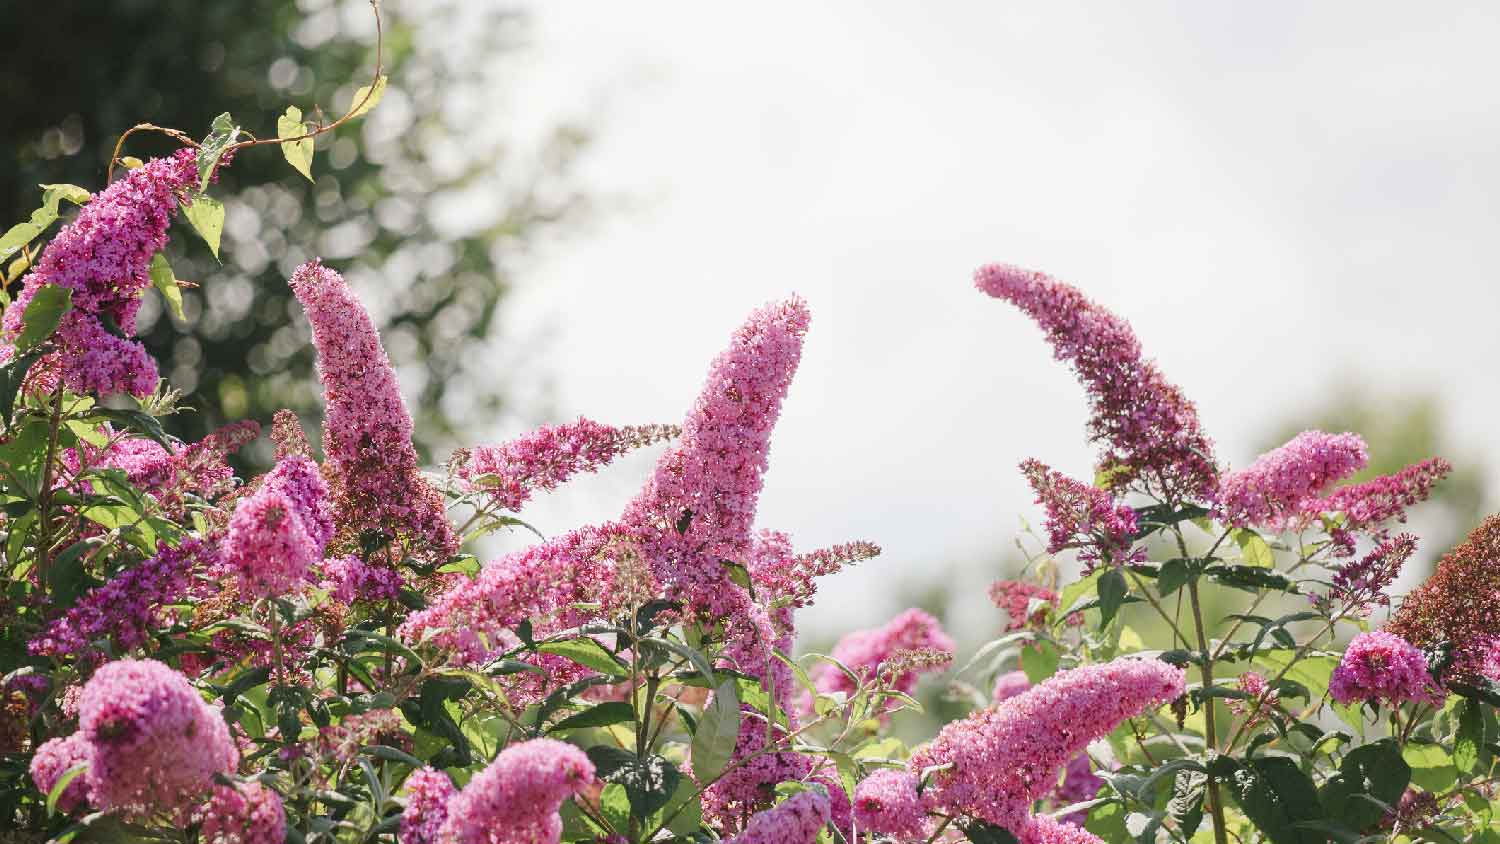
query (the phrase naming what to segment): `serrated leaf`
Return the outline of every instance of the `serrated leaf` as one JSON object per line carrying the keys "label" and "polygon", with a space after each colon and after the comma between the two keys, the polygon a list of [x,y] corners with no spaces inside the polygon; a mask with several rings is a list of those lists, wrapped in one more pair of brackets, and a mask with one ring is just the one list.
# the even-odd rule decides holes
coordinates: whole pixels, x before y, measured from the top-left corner
{"label": "serrated leaf", "polygon": [[169,310],[177,320],[184,321],[183,303],[181,291],[172,269],[163,253],[157,253],[152,259],[149,269],[149,275],[153,285],[161,294],[167,303]]}
{"label": "serrated leaf", "polygon": [[212,123],[210,132],[201,143],[197,152],[196,161],[199,177],[199,192],[206,190],[209,184],[215,167],[229,147],[237,139],[240,129],[234,122],[230,113],[226,112],[216,117]]}
{"label": "serrated leaf", "polygon": [[310,170],[314,152],[314,141],[311,137],[289,142],[285,139],[294,138],[307,134],[300,109],[295,106],[288,106],[287,111],[277,120],[278,137],[284,141],[280,145],[283,156],[290,165],[310,181],[313,181]]}
{"label": "serrated leaf", "polygon": [[726,681],[717,688],[702,714],[692,741],[692,761],[695,778],[702,784],[713,782],[719,777],[731,758],[739,732],[741,715],[735,682],[731,679]]}
{"label": "serrated leaf", "polygon": [[52,336],[71,307],[72,289],[49,284],[38,288],[23,312],[23,326],[14,346],[19,354],[29,351]]}
{"label": "serrated leaf", "polygon": [[358,118],[368,113],[379,103],[385,92],[387,85],[387,79],[386,75],[381,75],[370,85],[363,86],[356,91],[351,101],[351,108],[350,119]]}
{"label": "serrated leaf", "polygon": [[206,194],[200,194],[188,205],[183,208],[183,213],[194,229],[209,247],[214,257],[218,260],[221,239],[224,225],[225,211],[222,203]]}
{"label": "serrated leaf", "polygon": [[586,638],[543,643],[536,648],[539,652],[561,656],[581,665],[611,676],[625,676],[629,674],[629,669],[595,640]]}
{"label": "serrated leaf", "polygon": [[1179,831],[1183,837],[1190,838],[1196,832],[1203,818],[1203,801],[1206,790],[1207,775],[1201,771],[1183,770],[1177,773],[1173,786],[1172,795],[1167,806],[1167,814],[1176,822]]}
{"label": "serrated leaf", "polygon": [[1248,760],[1241,764],[1222,756],[1215,763],[1215,770],[1228,766],[1233,770],[1223,781],[1244,812],[1273,844],[1322,844],[1324,837],[1315,831],[1299,828],[1298,822],[1322,820],[1323,811],[1315,788],[1311,780],[1291,758],[1268,756]]}

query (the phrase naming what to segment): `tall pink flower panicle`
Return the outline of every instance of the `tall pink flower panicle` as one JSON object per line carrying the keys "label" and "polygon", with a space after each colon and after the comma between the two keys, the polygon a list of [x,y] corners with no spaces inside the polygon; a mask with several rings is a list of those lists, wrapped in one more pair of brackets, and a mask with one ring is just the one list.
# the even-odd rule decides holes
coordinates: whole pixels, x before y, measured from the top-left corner
{"label": "tall pink flower panicle", "polygon": [[1446,696],[1437,686],[1430,673],[1427,660],[1422,651],[1395,634],[1384,631],[1372,631],[1359,634],[1350,642],[1329,681],[1329,693],[1333,700],[1344,704],[1377,700],[1396,705],[1408,701],[1417,701],[1440,704]]}
{"label": "tall pink flower panicle", "polygon": [[444,560],[457,550],[458,540],[446,517],[442,495],[422,477],[412,439],[413,424],[401,395],[398,380],[369,315],[342,277],[316,260],[300,266],[291,278],[291,289],[307,313],[317,351],[317,369],[325,392],[324,450],[333,469],[331,483],[337,511],[349,522],[340,525],[342,542],[354,549],[362,532],[375,530],[395,539],[411,557],[430,562]]}
{"label": "tall pink flower panicle", "polygon": [[723,561],[744,561],[750,550],[755,509],[767,463],[771,432],[799,361],[810,313],[802,299],[796,297],[758,309],[732,336],[730,345],[713,363],[704,389],[683,425],[679,443],[661,458],[654,474],[621,519],[637,537],[641,553],[671,597],[685,599],[692,610],[721,616],[729,591],[737,590]]}
{"label": "tall pink flower panicle", "polygon": [[1184,686],[1184,670],[1157,660],[1118,659],[1113,662],[1068,670],[1002,703],[945,726],[931,743],[915,752],[908,769],[916,773],[935,766],[952,765],[935,773],[924,796],[929,805],[973,816],[1018,832],[1024,825],[1031,803],[1051,791],[1063,766],[1096,739],[1106,735],[1124,720],[1181,696]]}
{"label": "tall pink flower panicle", "polygon": [[442,828],[439,840],[456,844],[557,844],[563,827],[557,811],[566,799],[581,793],[594,782],[595,768],[583,751],[564,742],[543,738],[512,744],[500,753],[491,764],[473,778],[448,804],[448,816]]}
{"label": "tall pink flower panicle", "polygon": [[215,774],[232,774],[239,760],[238,752],[220,712],[206,703],[183,675],[157,661],[125,659],[104,664],[90,679],[83,689],[79,707],[79,730],[91,748],[88,778],[92,798],[100,808],[124,810],[133,814],[187,808],[210,789]]}
{"label": "tall pink flower panicle", "polygon": [[1374,605],[1390,606],[1390,596],[1384,591],[1396,579],[1405,563],[1416,551],[1417,538],[1408,532],[1390,539],[1384,540],[1361,559],[1344,564],[1333,571],[1330,588],[1326,596],[1314,598],[1316,604],[1328,610],[1335,603],[1341,604],[1356,615],[1366,615]]}
{"label": "tall pink flower panicle", "polygon": [[[64,774],[77,765],[89,763],[92,751],[91,746],[81,732],[64,737],[53,738],[37,747],[29,769],[34,784],[41,794],[48,795]],[[85,774],[76,776],[63,791],[56,804],[59,811],[68,815],[89,802],[88,778]]]}
{"label": "tall pink flower panicle", "polygon": [[31,653],[52,656],[96,654],[98,640],[109,640],[117,651],[129,651],[141,646],[162,621],[162,608],[183,598],[188,592],[193,573],[204,569],[218,559],[216,547],[197,538],[186,538],[176,549],[160,542],[156,555],[120,573],[109,581],[85,594],[61,616],[50,623],[28,646]]}
{"label": "tall pink flower panicle", "polygon": [[406,780],[407,801],[401,820],[399,838],[401,844],[444,844],[440,835],[448,816],[448,805],[458,791],[446,773],[429,767],[424,767],[413,772]]}
{"label": "tall pink flower panicle", "polygon": [[1069,361],[1089,392],[1093,412],[1088,426],[1091,438],[1106,445],[1099,464],[1114,490],[1138,479],[1154,485],[1166,494],[1201,501],[1212,499],[1217,477],[1211,440],[1202,432],[1195,407],[1176,386],[1166,380],[1154,362],[1141,358],[1141,346],[1127,322],[1085,297],[1079,290],[1044,274],[997,263],[980,268],[975,275],[976,287],[989,295],[1010,302],[1031,317],[1044,330],[1058,360]]}
{"label": "tall pink flower panicle", "polygon": [[469,451],[468,459],[459,465],[457,475],[500,507],[515,512],[538,490],[551,491],[574,474],[595,472],[631,450],[670,440],[678,434],[676,426],[656,425],[613,427],[580,417],[576,422],[553,426],[545,426],[501,445],[475,447]]}
{"label": "tall pink flower panicle", "polygon": [[223,562],[238,573],[241,591],[248,596],[273,597],[288,593],[305,580],[312,566],[322,559],[323,551],[333,533],[333,520],[327,503],[327,488],[315,464],[309,458],[289,456],[268,473],[257,490],[237,503],[221,545]]}
{"label": "tall pink flower panicle", "polygon": [[819,833],[830,820],[830,803],[828,795],[814,788],[793,795],[774,807],[752,817],[741,833],[727,840],[725,844],[813,844]]}
{"label": "tall pink flower panicle", "polygon": [[1028,817],[1023,823],[1018,836],[1018,844],[1104,844],[1103,840],[1077,825],[1057,820],[1045,815]]}
{"label": "tall pink flower panicle", "polygon": [[[943,652],[951,656],[955,649],[955,643],[932,615],[913,607],[903,612],[882,627],[850,633],[837,642],[831,655],[861,677],[868,678],[877,674],[901,651],[932,651]],[[845,673],[829,663],[819,663],[811,673],[813,682],[821,693],[854,692],[855,682]],[[890,687],[909,695],[915,689],[919,671],[907,669],[890,679]],[[926,667],[927,671],[937,670],[937,665]]]}
{"label": "tall pink flower panicle", "polygon": [[[811,773],[813,760],[805,754],[789,751],[767,750],[767,732],[762,721],[743,720],[731,758],[732,767],[705,789],[702,795],[702,815],[706,820],[727,832],[735,830],[754,812],[766,806],[774,797],[776,783],[801,780]],[[779,725],[774,728],[773,738],[777,746],[785,746],[788,738],[787,730]]]}
{"label": "tall pink flower panicle", "polygon": [[853,816],[860,830],[902,838],[924,836],[927,824],[925,810],[917,790],[918,775],[904,770],[880,769],[870,774],[856,786],[853,801]]}
{"label": "tall pink flower panicle", "polygon": [[407,642],[432,644],[449,652],[455,661],[464,665],[484,661],[515,642],[510,630],[524,620],[551,622],[571,604],[600,597],[600,591],[610,585],[611,565],[605,555],[613,536],[611,527],[576,530],[485,565],[473,580],[464,580],[431,602],[426,609],[410,614],[398,631]]}
{"label": "tall pink flower panicle", "polygon": [[1442,458],[1432,458],[1403,468],[1396,473],[1334,490],[1326,497],[1305,502],[1303,507],[1304,515],[1309,518],[1336,513],[1344,513],[1343,530],[1361,530],[1375,527],[1392,520],[1404,522],[1406,509],[1427,499],[1436,483],[1452,472],[1452,465]]}
{"label": "tall pink flower panicle", "polygon": [[34,368],[53,384],[58,376],[67,388],[78,394],[149,396],[158,382],[157,366],[140,342],[134,339],[142,292],[151,286],[148,268],[153,257],[168,243],[167,231],[182,195],[198,179],[194,150],[180,150],[172,156],[151,160],[90,198],[73,221],[48,243],[0,323],[5,348],[0,354],[7,361],[15,354],[13,344],[23,325],[24,311],[40,288],[51,285],[71,290],[72,309],[64,316],[54,338],[58,348]]}
{"label": "tall pink flower panicle", "polygon": [[282,844],[286,837],[286,825],[284,809],[280,795],[274,790],[258,782],[215,785],[211,799],[198,811],[199,841],[205,844]]}
{"label": "tall pink flower panicle", "polygon": [[1048,553],[1055,554],[1074,547],[1089,573],[1098,565],[1116,565],[1144,560],[1144,549],[1132,553],[1131,548],[1138,528],[1136,512],[1131,508],[1118,502],[1105,491],[1073,479],[1033,459],[1028,459],[1021,464],[1022,471],[1047,514],[1046,527],[1049,536]]}
{"label": "tall pink flower panicle", "polygon": [[1227,523],[1243,527],[1261,526],[1281,530],[1301,515],[1309,503],[1331,484],[1349,477],[1364,468],[1368,461],[1368,449],[1363,439],[1352,433],[1331,434],[1309,430],[1299,434],[1286,444],[1260,456],[1248,468],[1223,474],[1217,498],[1220,515]]}

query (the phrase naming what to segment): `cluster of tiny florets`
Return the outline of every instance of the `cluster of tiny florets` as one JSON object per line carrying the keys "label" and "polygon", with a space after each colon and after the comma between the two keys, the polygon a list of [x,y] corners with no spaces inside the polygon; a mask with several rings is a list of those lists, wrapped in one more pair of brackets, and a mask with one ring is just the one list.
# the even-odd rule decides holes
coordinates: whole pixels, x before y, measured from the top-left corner
{"label": "cluster of tiny florets", "polygon": [[1220,515],[1226,523],[1244,527],[1260,526],[1281,530],[1301,515],[1323,490],[1363,469],[1368,460],[1368,449],[1362,438],[1352,433],[1330,434],[1318,431],[1304,431],[1286,444],[1260,456],[1247,468],[1225,474],[1220,481],[1217,497]]}
{"label": "cluster of tiny florets", "polygon": [[1068,477],[1033,459],[1028,459],[1021,464],[1022,471],[1047,514],[1048,553],[1058,553],[1069,548],[1076,548],[1087,572],[1100,565],[1114,565],[1144,560],[1145,549],[1130,551],[1137,529],[1137,515],[1133,509],[1115,500],[1108,492]]}
{"label": "cluster of tiny florets", "polygon": [[1433,575],[1404,599],[1387,628],[1391,632],[1418,647],[1427,648],[1443,644],[1452,650],[1453,660],[1444,677],[1484,674],[1496,639],[1500,638],[1500,571],[1500,516],[1490,516],[1460,544],[1441,558]]}
{"label": "cluster of tiny florets", "polygon": [[494,504],[506,510],[517,511],[537,490],[550,491],[573,475],[597,471],[628,451],[671,439],[680,433],[676,426],[656,425],[613,427],[580,417],[576,422],[553,426],[545,426],[506,443],[491,446],[483,445],[469,449],[466,460],[457,467],[457,475]]}
{"label": "cluster of tiny florets", "polygon": [[558,811],[563,801],[582,792],[594,782],[595,768],[583,751],[571,745],[551,739],[535,739],[510,745],[449,801],[445,820],[437,840],[450,844],[558,844],[563,826]]}
{"label": "cluster of tiny florets", "polygon": [[1397,635],[1384,631],[1373,631],[1359,634],[1350,642],[1330,678],[1328,687],[1331,698],[1340,703],[1378,701],[1396,705],[1409,701],[1440,703],[1446,695],[1437,686],[1430,672],[1428,662],[1423,652]]}

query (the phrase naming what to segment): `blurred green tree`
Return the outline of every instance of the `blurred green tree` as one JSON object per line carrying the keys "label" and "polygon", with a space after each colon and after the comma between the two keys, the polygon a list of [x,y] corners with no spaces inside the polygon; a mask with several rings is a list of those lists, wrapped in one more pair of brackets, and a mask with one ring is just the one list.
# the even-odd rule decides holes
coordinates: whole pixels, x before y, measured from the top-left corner
{"label": "blurred green tree", "polygon": [[[203,282],[184,296],[187,321],[178,324],[151,296],[139,325],[166,378],[204,413],[175,417],[201,427],[174,432],[188,438],[238,417],[266,420],[278,407],[290,407],[312,424],[320,407],[307,330],[286,281],[295,265],[318,255],[338,268],[367,296],[409,394],[424,454],[500,410],[503,372],[482,354],[512,276],[509,262],[532,241],[576,219],[587,205],[571,176],[571,165],[588,136],[575,125],[551,126],[527,142],[501,138],[495,118],[503,102],[501,74],[510,73],[527,31],[526,16],[509,5],[428,0],[382,6],[388,91],[374,113],[319,139],[310,184],[269,147],[243,151],[215,190],[228,206],[221,267],[181,222],[168,255],[178,277]],[[95,190],[102,185],[112,148],[122,132],[139,121],[174,127],[201,138],[215,114],[225,111],[259,137],[274,137],[277,118],[289,104],[331,120],[349,107],[355,88],[368,83],[374,65],[375,23],[369,0],[258,0],[217,4],[195,0],[54,0],[0,4],[0,30],[10,35],[0,69],[0,219],[4,227],[25,217],[39,202],[38,183],[72,182]],[[158,134],[136,133],[122,153],[143,158],[170,152],[174,142]]]}

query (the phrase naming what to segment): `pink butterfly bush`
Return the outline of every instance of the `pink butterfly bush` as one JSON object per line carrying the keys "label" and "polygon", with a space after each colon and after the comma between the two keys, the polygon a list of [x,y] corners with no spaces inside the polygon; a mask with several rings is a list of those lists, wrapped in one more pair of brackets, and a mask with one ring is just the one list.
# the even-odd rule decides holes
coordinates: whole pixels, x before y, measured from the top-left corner
{"label": "pink butterfly bush", "polygon": [[878,769],[857,784],[853,800],[853,814],[859,829],[870,832],[902,838],[924,836],[927,827],[925,810],[917,791],[918,777],[909,771],[894,769]]}
{"label": "pink butterfly bush", "polygon": [[[869,679],[879,673],[901,651],[936,651],[948,654],[950,658],[956,647],[954,642],[934,616],[913,607],[901,613],[881,627],[847,634],[835,646],[831,654],[861,678]],[[853,693],[856,689],[856,682],[836,666],[821,661],[809,674],[815,685],[821,693]],[[919,671],[908,669],[890,678],[890,688],[910,695],[915,689]],[[941,666],[931,665],[925,671],[935,670]]]}
{"label": "pink butterfly bush", "polygon": [[337,511],[348,523],[340,526],[343,543],[356,548],[361,533],[375,530],[395,539],[411,557],[428,562],[444,561],[457,550],[459,541],[447,519],[442,495],[422,477],[412,439],[413,425],[401,394],[397,378],[369,315],[340,274],[314,260],[298,268],[290,279],[291,289],[308,316],[317,353],[317,369],[325,394],[324,450],[331,468],[331,488]]}
{"label": "pink butterfly bush", "polygon": [[429,767],[424,767],[413,772],[406,780],[407,802],[402,815],[399,837],[401,844],[441,844],[440,834],[446,822],[448,805],[458,791],[446,773]]}
{"label": "pink butterfly bush", "polygon": [[595,768],[584,752],[564,742],[542,738],[511,744],[449,801],[445,820],[438,840],[453,844],[557,844],[563,827],[557,811],[565,800],[581,793],[594,782]]}
{"label": "pink butterfly bush", "polygon": [[335,525],[327,502],[327,488],[315,463],[304,457],[289,456],[283,459],[266,475],[253,493],[237,503],[221,545],[222,561],[238,574],[241,591],[249,597],[276,597],[290,592],[306,578],[311,568],[322,559],[324,548],[332,537]]}
{"label": "pink butterfly bush", "polygon": [[[997,607],[1005,611],[1007,619],[1005,630],[1011,632],[1031,627],[1041,627],[1045,624],[1046,608],[1040,605],[1032,609],[1033,599],[1057,609],[1059,597],[1056,592],[1040,585],[1018,580],[1001,580],[993,582],[988,589],[989,598]],[[1067,624],[1075,626],[1082,622],[1082,614],[1071,614],[1067,620]]]}
{"label": "pink butterfly bush", "polygon": [[215,785],[210,801],[198,811],[199,839],[204,844],[282,844],[286,837],[286,824],[283,804],[279,795],[276,791],[258,782]]}
{"label": "pink butterfly bush", "polygon": [[1277,530],[1285,529],[1301,515],[1325,488],[1360,471],[1368,463],[1368,449],[1362,438],[1352,433],[1330,434],[1318,431],[1303,431],[1286,444],[1260,456],[1248,468],[1224,474],[1220,481],[1217,498],[1220,517],[1227,523],[1243,527],[1261,526]]}
{"label": "pink butterfly bush", "polygon": [[1145,560],[1145,549],[1130,550],[1138,528],[1136,512],[1126,505],[1118,503],[1105,491],[1070,478],[1033,459],[1021,463],[1022,471],[1047,513],[1046,528],[1049,536],[1048,553],[1055,554],[1069,548],[1079,548],[1078,558],[1085,563],[1085,573],[1091,573],[1097,565],[1114,565]]}
{"label": "pink butterfly bush", "polygon": [[1107,734],[1122,721],[1181,696],[1184,686],[1183,670],[1156,660],[1118,659],[1114,662],[1068,670],[1002,703],[945,726],[933,741],[913,755],[908,766],[914,773],[938,766],[951,766],[935,772],[925,796],[929,806],[971,815],[1018,832],[1027,818],[1031,804],[1055,787],[1059,771],[1092,741]]}
{"label": "pink butterfly bush", "polygon": [[1218,476],[1211,441],[1202,431],[1194,404],[1164,377],[1154,362],[1141,358],[1141,346],[1127,322],[1088,299],[1080,291],[1045,274],[1003,264],[982,266],[975,274],[976,287],[989,295],[1010,302],[1032,318],[1044,330],[1058,360],[1069,361],[1088,391],[1093,410],[1088,427],[1091,437],[1106,447],[1099,464],[1112,491],[1138,479],[1172,499],[1211,500]]}
{"label": "pink butterfly bush", "polygon": [[1044,815],[1028,817],[1020,828],[1018,840],[1022,844],[1104,844],[1101,839],[1077,825],[1060,821]]}
{"label": "pink butterfly bush", "polygon": [[1382,701],[1396,706],[1409,700],[1440,704],[1446,695],[1436,685],[1430,673],[1427,660],[1421,651],[1398,636],[1386,631],[1372,631],[1359,634],[1350,642],[1329,681],[1329,693],[1333,700],[1345,704],[1369,701]]}
{"label": "pink butterfly bush", "polygon": [[166,246],[168,228],[184,192],[198,180],[195,151],[182,150],[169,157],[151,160],[96,194],[83,206],[76,218],[48,243],[0,323],[6,344],[0,358],[9,361],[16,353],[13,345],[22,328],[24,312],[39,289],[51,285],[71,290],[71,307],[53,336],[58,348],[35,365],[30,380],[34,388],[49,390],[59,381],[74,393],[106,396],[125,393],[144,398],[154,391],[159,378],[156,364],[135,336],[142,291],[152,286],[148,271],[152,257]]}
{"label": "pink butterfly bush", "polygon": [[814,789],[809,789],[795,794],[773,807],[752,817],[741,833],[727,840],[725,844],[813,844],[820,830],[830,821],[829,795]]}
{"label": "pink butterfly bush", "polygon": [[614,427],[580,417],[576,422],[554,426],[545,426],[501,445],[481,446],[470,449],[455,473],[497,506],[515,512],[538,490],[551,491],[574,474],[597,471],[628,451],[671,439],[679,432],[674,426],[657,425]]}
{"label": "pink butterfly bush", "polygon": [[[64,774],[77,765],[89,763],[93,748],[81,732],[76,732],[65,737],[52,738],[36,748],[29,771],[34,783],[41,794],[48,795]],[[87,774],[76,776],[63,790],[56,803],[57,809],[64,814],[70,814],[90,801]]]}
{"label": "pink butterfly bush", "polygon": [[1355,615],[1367,615],[1372,607],[1379,605],[1389,606],[1390,599],[1385,590],[1396,579],[1405,563],[1415,553],[1417,540],[1413,534],[1403,533],[1393,538],[1382,541],[1364,557],[1334,568],[1329,590],[1326,595],[1312,598],[1315,604],[1329,611],[1336,602]]}
{"label": "pink butterfly bush", "polygon": [[186,809],[210,788],[215,774],[233,774],[240,756],[219,711],[205,702],[183,675],[153,660],[122,659],[103,665],[84,686],[79,706],[79,732],[89,747],[88,787],[91,801],[100,808],[121,810],[133,814]]}

